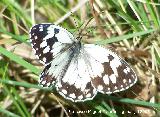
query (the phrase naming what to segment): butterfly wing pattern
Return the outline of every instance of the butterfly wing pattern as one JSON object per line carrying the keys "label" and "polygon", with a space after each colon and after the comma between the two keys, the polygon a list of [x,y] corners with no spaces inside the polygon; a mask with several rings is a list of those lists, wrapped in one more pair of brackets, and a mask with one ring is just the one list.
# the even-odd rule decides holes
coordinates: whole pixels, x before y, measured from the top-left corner
{"label": "butterfly wing pattern", "polygon": [[39,84],[44,87],[48,87],[55,86],[60,95],[70,100],[75,102],[79,102],[93,99],[96,95],[98,91],[105,94],[109,94],[122,91],[127,89],[136,83],[137,77],[135,73],[128,63],[126,62],[120,57],[115,53],[101,46],[93,44],[83,44],[78,40],[74,38],[72,34],[65,29],[59,26],[52,24],[47,23],[45,24],[37,24],[31,28],[30,33],[30,39],[33,50],[34,48],[35,54],[42,63],[43,63],[45,67],[43,71],[42,71],[40,75]]}
{"label": "butterfly wing pattern", "polygon": [[[30,29],[30,40],[31,44],[36,56],[45,67],[43,71],[42,71],[40,75],[39,84],[45,87],[46,86],[52,86],[56,81],[56,77],[54,77],[58,74],[56,73],[60,66],[58,66],[58,64],[59,60],[64,59],[63,56],[65,54],[69,55],[69,51],[67,50],[71,45],[73,42],[72,38],[73,39],[74,39],[73,35],[66,30],[60,27],[49,23],[44,23],[46,24],[38,24],[34,26]],[[49,72],[49,68],[54,68],[55,70],[53,73]],[[55,65],[51,67],[51,62]],[[52,62],[52,60],[56,61]],[[61,54],[62,52],[63,54]]]}

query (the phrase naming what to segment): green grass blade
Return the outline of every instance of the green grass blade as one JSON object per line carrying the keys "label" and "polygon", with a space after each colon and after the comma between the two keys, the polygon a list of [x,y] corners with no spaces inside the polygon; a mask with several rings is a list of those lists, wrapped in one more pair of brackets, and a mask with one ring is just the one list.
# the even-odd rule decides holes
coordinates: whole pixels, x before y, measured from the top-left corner
{"label": "green grass blade", "polygon": [[16,55],[11,52],[8,51],[4,48],[0,46],[0,53],[6,56],[17,63],[28,69],[34,73],[37,74],[41,73],[40,72],[37,68],[23,59]]}
{"label": "green grass blade", "polygon": [[[106,110],[106,109],[99,105],[99,106],[94,107],[102,113],[108,116],[109,117],[117,117],[117,115],[112,113],[111,112]],[[103,110],[103,111],[102,112],[102,110]],[[105,110],[105,111],[104,112],[104,110]]]}
{"label": "green grass blade", "polygon": [[30,18],[26,12],[26,10],[22,8],[20,4],[18,4],[16,0],[2,0],[2,3],[7,6],[7,8],[11,11],[9,12],[13,12],[18,16],[20,17],[18,18],[22,18],[22,21],[25,22],[23,23],[28,25],[31,26],[32,22],[31,24],[31,19]]}
{"label": "green grass blade", "polygon": [[158,19],[155,13],[153,6],[149,3],[150,1],[151,0],[146,0],[146,5],[150,14],[153,21],[154,22],[154,26],[157,28],[159,28],[159,24],[157,23],[160,23],[156,20]]}
{"label": "green grass blade", "polygon": [[144,10],[144,5],[142,4],[137,4],[138,6],[138,10],[139,8],[140,15],[142,19],[142,23],[141,24],[143,23],[147,28],[148,30],[150,27],[150,22],[152,22],[148,19],[147,14]]}
{"label": "green grass blade", "polygon": [[[105,39],[102,41],[98,41],[94,43],[96,44],[105,45],[106,44],[116,42],[121,41],[125,39],[132,39],[133,37],[140,36],[151,33],[152,32],[157,30],[153,29],[150,29],[150,30],[138,32],[130,34],[120,36],[111,38],[109,39]],[[97,38],[96,40],[98,40]]]}
{"label": "green grass blade", "polygon": [[11,80],[5,79],[0,79],[0,82],[6,84],[16,86],[20,86],[28,88],[33,88],[40,89],[48,91],[52,91],[52,88],[44,88],[38,85],[33,84],[25,82],[19,82]]}
{"label": "green grass blade", "polygon": [[160,104],[147,102],[145,101],[141,101],[132,99],[124,98],[120,98],[112,96],[105,96],[105,99],[108,100],[110,99],[111,100],[123,103],[127,103],[132,104],[143,106],[152,107],[159,109],[160,109]]}
{"label": "green grass blade", "polygon": [[[8,85],[4,84],[3,85],[3,89],[6,93],[8,96],[9,94],[9,96],[13,102],[13,103],[17,109],[19,113],[19,115],[20,113],[22,117],[25,117],[25,114],[18,103],[15,96],[12,95],[12,90],[9,89],[13,89],[15,88],[10,88]],[[8,66],[8,63],[7,63],[4,68],[4,72],[2,76],[3,81],[4,79],[8,79],[8,73],[7,75],[8,71],[8,68],[7,70]]]}
{"label": "green grass blade", "polygon": [[117,4],[118,2],[113,0],[109,0],[109,2],[111,6],[115,6],[116,10],[117,8],[118,13],[116,13],[116,14],[127,22],[127,23],[131,24],[133,25],[131,25],[134,31],[141,31],[141,27],[140,29],[141,26],[137,25],[136,21],[125,12],[121,9],[121,7]]}
{"label": "green grass blade", "polygon": [[23,35],[22,37],[22,35],[18,36],[19,35],[14,35],[14,34],[1,29],[0,28],[0,32],[6,34],[10,36],[14,39],[20,42],[23,42],[28,44],[30,43],[25,42],[28,40],[28,36],[27,35]]}
{"label": "green grass blade", "polygon": [[20,113],[22,117],[25,117],[25,113],[23,111],[15,98],[12,94],[8,87],[8,86],[3,85],[3,88],[7,94],[8,96],[9,94],[9,96],[13,102],[13,103],[17,109],[19,113],[19,115]]}
{"label": "green grass blade", "polygon": [[0,112],[10,117],[20,117],[20,116],[13,113],[0,107]]}
{"label": "green grass blade", "polygon": [[[115,114],[117,113],[113,113],[115,112],[110,108],[108,104],[107,105],[104,101],[101,103],[102,104],[95,107],[95,108],[105,114],[110,117],[119,117]],[[101,111],[104,110],[106,111]]]}
{"label": "green grass blade", "polygon": [[14,96],[17,100],[18,104],[22,107],[21,108],[27,117],[31,117],[31,116],[28,110],[27,109],[27,108],[24,103],[23,101],[17,92],[15,88],[12,88],[12,92]]}

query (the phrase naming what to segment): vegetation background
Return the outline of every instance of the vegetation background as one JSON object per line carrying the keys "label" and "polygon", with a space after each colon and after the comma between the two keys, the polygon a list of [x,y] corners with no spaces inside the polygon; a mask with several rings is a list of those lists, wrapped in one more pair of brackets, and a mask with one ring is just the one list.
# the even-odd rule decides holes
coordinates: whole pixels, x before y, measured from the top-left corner
{"label": "vegetation background", "polygon": [[[160,116],[160,35],[160,4],[158,0],[0,0],[0,116],[4,117],[8,116],[13,117],[57,117],[70,116],[79,117],[98,116],[102,117],[106,116],[111,117],[126,117],[130,116],[143,117]],[[133,68],[135,70],[138,77],[138,82],[133,87],[126,91],[110,95],[99,94],[91,101],[79,103],[74,103],[63,98],[55,90],[49,89],[45,89],[39,86],[37,82],[39,76],[38,76],[43,67],[36,59],[32,51],[29,41],[29,29],[36,23],[42,23],[45,22],[54,23],[62,26],[70,31],[75,35],[82,29],[83,40],[87,43],[91,43],[100,44],[106,46],[114,51],[127,61]]]}

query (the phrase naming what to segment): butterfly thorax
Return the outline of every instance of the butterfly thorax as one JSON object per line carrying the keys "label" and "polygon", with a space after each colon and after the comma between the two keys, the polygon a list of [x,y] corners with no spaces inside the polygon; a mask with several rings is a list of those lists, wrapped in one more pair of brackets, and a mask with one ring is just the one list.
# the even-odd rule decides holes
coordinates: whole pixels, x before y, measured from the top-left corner
{"label": "butterfly thorax", "polygon": [[80,41],[76,41],[78,42],[74,42],[69,49],[70,49],[73,54],[76,53],[77,55],[80,51],[81,47],[82,46]]}

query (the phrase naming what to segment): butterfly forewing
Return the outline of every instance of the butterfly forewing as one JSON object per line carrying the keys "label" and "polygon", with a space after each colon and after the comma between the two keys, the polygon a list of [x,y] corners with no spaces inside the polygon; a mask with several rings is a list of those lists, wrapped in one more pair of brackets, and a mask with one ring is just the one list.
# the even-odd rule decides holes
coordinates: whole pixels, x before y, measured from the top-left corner
{"label": "butterfly forewing", "polygon": [[39,81],[39,85],[40,85],[44,87],[49,87],[53,85],[54,85],[54,84],[56,81],[56,77],[53,75],[48,73],[50,72],[48,71],[51,66],[51,63],[47,65],[46,66],[42,72],[41,72]]}
{"label": "butterfly forewing", "polygon": [[32,47],[35,51],[35,53],[40,61],[44,64],[46,64],[52,61],[55,57],[56,56],[67,49],[68,47],[69,49],[70,44],[72,44],[74,40],[74,38],[71,33],[70,33],[66,30],[60,27],[53,24],[49,24],[45,23],[47,24],[37,24],[31,28],[30,33],[30,39]]}
{"label": "butterfly forewing", "polygon": [[[52,84],[55,84],[57,77],[60,72],[60,71],[64,65],[67,64],[63,62],[66,61],[69,54],[70,54],[68,48],[70,47],[74,40],[74,38],[72,34],[66,30],[60,27],[53,24],[45,23],[41,24],[37,24],[33,26],[30,30],[30,39],[33,50],[34,48],[35,53],[38,58],[45,66],[44,70],[42,71],[40,75],[39,84],[44,87],[49,87],[54,85]],[[58,69],[59,71],[57,71]],[[63,66],[60,66],[61,65]]]}
{"label": "butterfly forewing", "polygon": [[71,59],[72,58],[70,58],[73,53],[73,52],[69,50],[71,49],[68,49],[57,56],[47,65],[45,67],[40,76],[39,84],[43,86],[44,87],[48,87],[52,86],[56,83],[58,78],[62,78],[64,73],[65,73],[66,69],[65,69]]}

